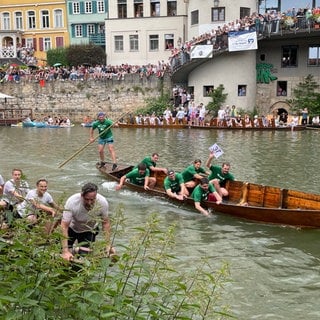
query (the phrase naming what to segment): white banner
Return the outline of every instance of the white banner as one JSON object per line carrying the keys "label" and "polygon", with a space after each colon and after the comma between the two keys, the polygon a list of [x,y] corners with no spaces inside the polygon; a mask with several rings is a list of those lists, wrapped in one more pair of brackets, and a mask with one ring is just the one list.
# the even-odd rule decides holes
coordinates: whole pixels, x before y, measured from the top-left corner
{"label": "white banner", "polygon": [[243,31],[233,32],[233,31],[228,33],[228,47],[230,52],[235,51],[255,50],[258,48],[257,43],[257,36],[255,31]]}
{"label": "white banner", "polygon": [[211,45],[195,45],[197,46],[192,46],[191,49],[190,55],[191,59],[198,58],[212,58],[213,48],[213,46]]}

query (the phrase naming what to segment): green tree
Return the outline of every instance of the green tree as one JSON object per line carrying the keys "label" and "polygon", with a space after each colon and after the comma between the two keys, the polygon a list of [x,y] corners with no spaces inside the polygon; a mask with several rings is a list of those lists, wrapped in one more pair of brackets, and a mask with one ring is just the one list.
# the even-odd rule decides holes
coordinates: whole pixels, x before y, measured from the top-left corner
{"label": "green tree", "polygon": [[170,95],[169,92],[164,92],[163,94],[158,97],[154,98],[150,98],[146,99],[146,107],[139,109],[134,113],[139,114],[150,114],[154,113],[157,115],[162,115],[168,106],[172,107],[172,103],[170,99]]}
{"label": "green tree", "polygon": [[304,78],[303,82],[299,82],[299,83],[293,90],[293,99],[288,99],[287,101],[291,106],[292,111],[296,112],[300,112],[301,109],[307,108],[310,115],[320,114],[320,94],[316,91],[319,87],[318,83],[314,79],[313,75],[309,74]]}
{"label": "green tree", "polygon": [[209,95],[212,99],[212,101],[210,101],[206,107],[209,113],[213,115],[211,116],[217,116],[218,111],[222,105],[226,100],[228,94],[223,92],[225,88],[224,87],[221,83],[218,87],[213,90],[212,91]]}
{"label": "green tree", "polygon": [[52,49],[47,52],[47,64],[51,66],[52,66],[56,63],[60,63],[65,66],[68,65],[68,62],[66,54],[67,51],[66,48],[55,48],[57,49]]}
{"label": "green tree", "polygon": [[77,65],[86,64],[94,66],[94,65],[99,64],[106,64],[106,55],[102,47],[94,45],[95,44],[87,44],[83,45],[72,45],[66,49],[66,55],[68,63],[68,65],[72,65],[77,66]]}

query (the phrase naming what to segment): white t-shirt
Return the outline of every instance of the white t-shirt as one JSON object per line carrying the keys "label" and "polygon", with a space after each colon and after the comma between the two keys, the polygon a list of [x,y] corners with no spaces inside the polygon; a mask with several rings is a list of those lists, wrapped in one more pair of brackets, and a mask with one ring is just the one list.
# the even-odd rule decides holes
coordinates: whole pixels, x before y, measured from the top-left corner
{"label": "white t-shirt", "polygon": [[13,179],[9,179],[4,185],[3,196],[4,194],[4,199],[12,205],[16,204],[17,203],[21,201],[14,196],[13,195],[14,190],[20,194],[20,196],[25,197],[29,190],[29,186],[27,182],[28,181],[22,180],[21,179],[20,184],[18,187],[15,183]]}
{"label": "white t-shirt", "polygon": [[36,213],[37,208],[32,204],[31,200],[35,200],[40,203],[50,206],[54,201],[51,195],[47,192],[44,193],[42,197],[39,196],[36,189],[31,189],[27,194],[24,201],[20,204],[17,205],[17,210],[20,216],[23,217],[33,214],[37,214]]}
{"label": "white t-shirt", "polygon": [[82,198],[80,192],[69,197],[65,205],[65,210],[63,213],[62,221],[70,223],[70,228],[74,231],[78,233],[84,232],[91,231],[102,221],[108,217],[108,211],[109,207],[108,202],[104,196],[97,194],[95,204],[93,208],[89,211],[84,207]]}

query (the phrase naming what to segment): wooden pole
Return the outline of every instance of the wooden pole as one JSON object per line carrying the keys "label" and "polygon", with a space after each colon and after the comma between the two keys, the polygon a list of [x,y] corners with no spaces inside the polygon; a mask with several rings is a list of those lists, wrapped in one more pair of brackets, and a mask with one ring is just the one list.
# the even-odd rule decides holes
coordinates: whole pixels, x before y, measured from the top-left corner
{"label": "wooden pole", "polygon": [[115,121],[114,121],[112,125],[109,126],[104,130],[100,133],[99,134],[99,135],[94,138],[94,140],[89,142],[83,146],[78,150],[71,156],[66,160],[59,165],[58,168],[61,168],[70,161],[74,158],[79,154],[91,144],[95,141],[104,133],[108,130],[112,128],[117,122],[127,114],[130,112],[127,112],[124,114],[119,118]]}

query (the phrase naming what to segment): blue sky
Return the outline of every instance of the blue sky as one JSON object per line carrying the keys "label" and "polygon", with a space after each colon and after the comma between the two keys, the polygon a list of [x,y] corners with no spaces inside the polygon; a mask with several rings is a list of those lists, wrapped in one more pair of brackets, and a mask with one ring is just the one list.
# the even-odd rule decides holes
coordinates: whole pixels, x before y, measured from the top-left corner
{"label": "blue sky", "polygon": [[[286,9],[291,9],[292,7],[299,8],[303,8],[310,7],[311,9],[312,4],[312,0],[281,0],[281,11],[284,12],[288,10]],[[268,8],[272,7],[276,7],[278,2],[277,0],[263,0],[262,3],[262,7],[264,10],[265,6]],[[316,6],[320,6],[320,0],[316,0]]]}

